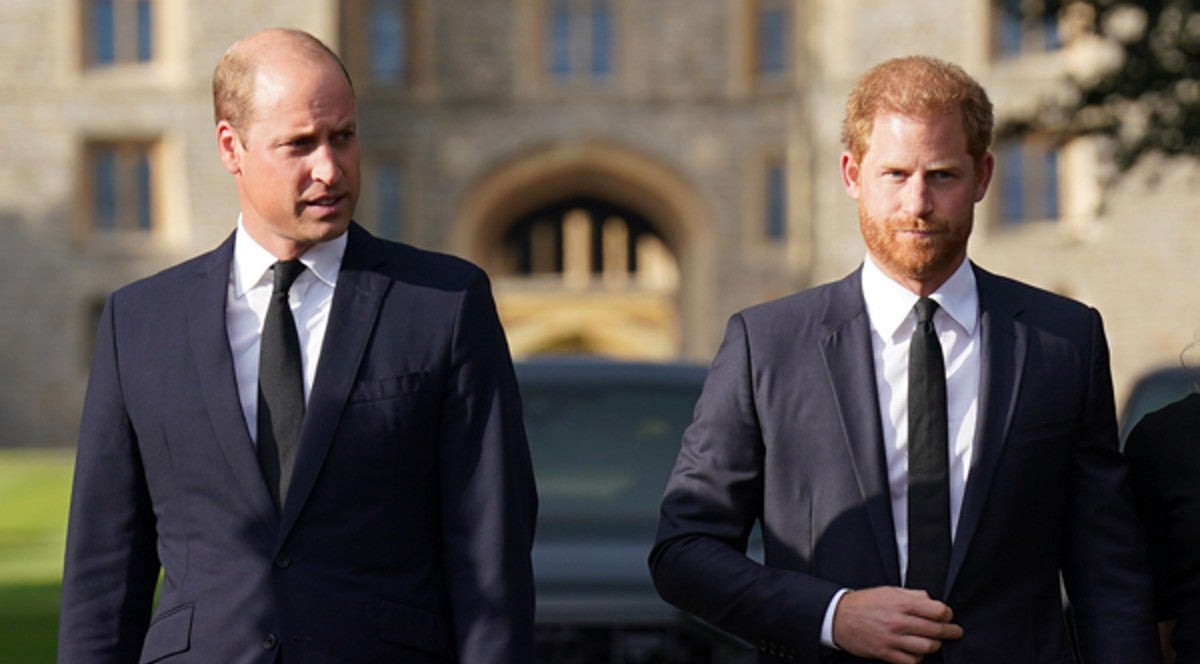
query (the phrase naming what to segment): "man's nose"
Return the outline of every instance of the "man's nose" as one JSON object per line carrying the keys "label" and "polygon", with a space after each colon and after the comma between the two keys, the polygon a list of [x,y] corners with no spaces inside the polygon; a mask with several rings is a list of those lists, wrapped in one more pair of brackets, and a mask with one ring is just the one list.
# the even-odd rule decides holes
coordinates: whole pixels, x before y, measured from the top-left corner
{"label": "man's nose", "polygon": [[333,185],[340,176],[341,171],[336,152],[330,144],[324,143],[316,148],[311,155],[311,178],[328,186]]}
{"label": "man's nose", "polygon": [[917,218],[927,217],[932,210],[932,200],[930,188],[922,177],[910,177],[902,192],[902,209],[905,214]]}

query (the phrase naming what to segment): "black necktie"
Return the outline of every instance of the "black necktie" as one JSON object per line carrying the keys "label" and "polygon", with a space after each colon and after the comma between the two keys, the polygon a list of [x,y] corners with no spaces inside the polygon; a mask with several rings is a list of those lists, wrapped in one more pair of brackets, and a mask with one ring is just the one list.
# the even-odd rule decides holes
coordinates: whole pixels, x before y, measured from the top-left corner
{"label": "black necktie", "polygon": [[299,440],[305,409],[300,344],[289,302],[289,291],[294,281],[306,268],[299,260],[279,261],[273,266],[274,287],[262,330],[259,371],[257,456],[264,476],[277,508],[283,505]]}
{"label": "black necktie", "polygon": [[911,339],[909,355],[908,422],[909,427],[907,516],[908,520],[908,567],[905,585],[910,588],[925,589],[931,597],[940,599],[944,588],[951,548],[946,389],[944,364],[941,347],[932,319],[938,305],[933,300],[921,297],[916,304],[917,324]]}

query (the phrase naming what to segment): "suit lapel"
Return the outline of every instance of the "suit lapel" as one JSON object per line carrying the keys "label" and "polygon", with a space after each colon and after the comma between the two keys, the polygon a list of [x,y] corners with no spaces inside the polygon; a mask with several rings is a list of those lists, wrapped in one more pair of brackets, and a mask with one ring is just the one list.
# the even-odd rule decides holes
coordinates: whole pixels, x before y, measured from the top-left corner
{"label": "suit lapel", "polygon": [[847,449],[872,529],[879,554],[888,578],[899,584],[900,574],[892,515],[874,370],[870,328],[861,290],[861,269],[834,285],[823,323],[828,333],[821,339],[821,349],[830,383],[834,391],[837,410],[845,432]]}
{"label": "suit lapel", "polygon": [[342,413],[375,324],[383,297],[391,282],[387,277],[371,270],[384,261],[376,240],[356,225],[352,223],[333,298],[327,327],[309,400],[290,486],[284,505],[278,542],[281,547],[298,516],[315,482],[338,427]]}
{"label": "suit lapel", "polygon": [[238,484],[246,496],[253,512],[261,517],[261,524],[273,530],[275,526],[273,517],[274,509],[254,452],[254,445],[246,424],[238,393],[237,382],[226,326],[226,301],[230,268],[233,254],[233,235],[203,260],[193,281],[188,317],[189,342],[203,400],[220,448]]}
{"label": "suit lapel", "polygon": [[988,493],[993,483],[997,466],[1006,441],[1021,381],[1027,346],[1027,329],[1017,318],[1020,306],[1006,298],[1002,283],[989,273],[975,266],[980,303],[980,319],[981,331],[979,413],[972,466],[967,481],[947,578],[947,591],[951,588],[960,570],[982,516]]}

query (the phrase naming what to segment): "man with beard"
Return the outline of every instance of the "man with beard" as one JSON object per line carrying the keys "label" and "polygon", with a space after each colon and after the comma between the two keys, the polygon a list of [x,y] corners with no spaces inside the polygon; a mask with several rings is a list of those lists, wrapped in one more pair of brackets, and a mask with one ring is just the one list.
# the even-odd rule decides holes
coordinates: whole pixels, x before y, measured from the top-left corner
{"label": "man with beard", "polygon": [[[731,318],[666,490],[651,568],[658,591],[670,602],[759,647],[761,662],[1066,662],[1082,661],[1126,664],[1158,661],[1142,537],[1129,502],[1117,436],[1107,348],[1099,313],[1081,304],[990,273],[965,258],[975,205],[983,198],[992,174],[992,106],[983,88],[957,66],[932,58],[908,57],[882,63],[859,80],[847,103],[841,171],[846,192],[856,200],[867,254],[861,267],[842,280],[744,310]],[[744,554],[756,521],[762,530],[763,563]],[[1070,638],[1060,592],[1060,577],[1071,601],[1077,639]]]}

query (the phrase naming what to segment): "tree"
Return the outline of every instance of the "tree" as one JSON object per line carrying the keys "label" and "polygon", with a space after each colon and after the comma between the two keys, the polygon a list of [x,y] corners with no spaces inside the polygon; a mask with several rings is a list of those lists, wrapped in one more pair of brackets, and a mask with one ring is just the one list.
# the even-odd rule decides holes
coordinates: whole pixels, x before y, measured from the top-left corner
{"label": "tree", "polygon": [[1001,131],[1017,133],[1040,132],[1065,140],[1084,135],[1108,137],[1116,167],[1125,172],[1143,155],[1152,152],[1200,157],[1200,11],[1195,0],[1005,0],[1001,6],[1038,20],[1047,15],[1058,15],[1064,41],[1075,51],[1069,75],[1069,92],[1062,98],[1045,101],[1036,114],[1008,122]]}

